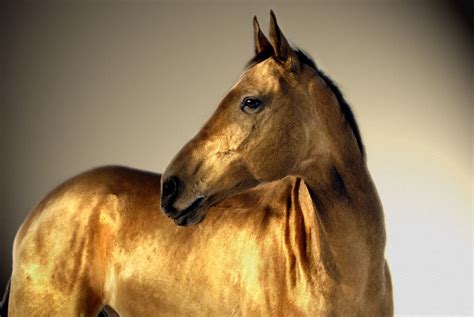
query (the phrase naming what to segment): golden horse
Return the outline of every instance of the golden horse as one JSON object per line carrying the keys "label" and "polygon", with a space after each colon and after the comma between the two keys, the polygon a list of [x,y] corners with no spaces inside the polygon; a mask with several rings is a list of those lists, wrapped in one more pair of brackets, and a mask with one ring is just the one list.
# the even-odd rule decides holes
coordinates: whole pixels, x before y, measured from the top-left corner
{"label": "golden horse", "polygon": [[306,55],[290,46],[271,11],[269,38],[265,37],[254,17],[255,56],[204,127],[174,158],[162,176],[122,167],[103,167],[86,172],[67,181],[44,198],[23,223],[15,238],[9,305],[9,316],[96,316],[105,304],[123,316],[328,316],[389,316],[393,314],[391,280],[384,254],[386,236],[382,207],[368,170],[360,134],[350,108],[335,85]]}

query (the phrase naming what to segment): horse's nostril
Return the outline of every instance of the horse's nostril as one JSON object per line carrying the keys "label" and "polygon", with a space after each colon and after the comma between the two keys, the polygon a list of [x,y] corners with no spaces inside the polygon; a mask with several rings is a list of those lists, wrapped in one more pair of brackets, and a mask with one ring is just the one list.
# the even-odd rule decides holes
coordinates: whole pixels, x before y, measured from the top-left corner
{"label": "horse's nostril", "polygon": [[180,181],[178,177],[174,176],[169,176],[163,183],[162,194],[162,198],[166,199],[167,200],[171,199],[178,191],[180,185]]}

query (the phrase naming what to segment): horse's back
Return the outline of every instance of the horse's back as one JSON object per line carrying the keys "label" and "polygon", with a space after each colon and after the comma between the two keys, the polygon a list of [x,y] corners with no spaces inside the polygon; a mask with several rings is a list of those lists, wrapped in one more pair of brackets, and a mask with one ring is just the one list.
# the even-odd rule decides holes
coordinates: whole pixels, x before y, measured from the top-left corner
{"label": "horse's back", "polygon": [[91,315],[97,313],[104,301],[105,287],[107,280],[107,268],[111,246],[114,241],[121,211],[126,203],[122,197],[140,200],[146,205],[142,198],[147,196],[150,204],[159,203],[159,193],[160,175],[138,171],[122,167],[102,167],[81,174],[67,181],[48,194],[35,208],[21,226],[15,239],[10,310],[10,315],[62,315],[66,314],[83,315]]}

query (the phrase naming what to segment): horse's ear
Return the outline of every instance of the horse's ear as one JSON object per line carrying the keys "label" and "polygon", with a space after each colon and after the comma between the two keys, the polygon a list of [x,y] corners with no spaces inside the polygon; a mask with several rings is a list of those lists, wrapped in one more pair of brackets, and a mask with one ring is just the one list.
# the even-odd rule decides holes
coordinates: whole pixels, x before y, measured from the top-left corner
{"label": "horse's ear", "polygon": [[298,70],[299,64],[296,54],[281,31],[277,23],[276,17],[272,9],[270,12],[270,30],[269,32],[270,40],[274,50],[274,54],[277,60],[287,67],[288,67],[292,70]]}
{"label": "horse's ear", "polygon": [[269,51],[272,52],[273,48],[268,40],[264,34],[261,30],[256,16],[254,16],[253,21],[254,34],[255,46],[255,54],[257,55],[265,51]]}

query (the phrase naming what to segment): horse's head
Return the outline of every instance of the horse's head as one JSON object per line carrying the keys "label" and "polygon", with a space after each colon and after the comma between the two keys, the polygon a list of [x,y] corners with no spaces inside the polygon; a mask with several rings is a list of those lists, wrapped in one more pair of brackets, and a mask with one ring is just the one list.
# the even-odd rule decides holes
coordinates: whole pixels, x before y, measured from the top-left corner
{"label": "horse's head", "polygon": [[[297,175],[309,156],[310,146],[318,136],[315,126],[318,122],[315,109],[311,106],[310,98],[314,98],[310,86],[314,86],[316,71],[302,62],[298,52],[293,50],[279,27],[272,11],[268,40],[261,30],[254,17],[255,57],[243,73],[240,79],[223,99],[212,116],[197,135],[185,145],[168,166],[162,178],[162,190],[161,203],[163,211],[179,225],[187,225],[201,222],[208,207],[230,196],[261,183],[276,180],[289,175]],[[318,98],[335,100],[334,96],[322,91]],[[314,80],[308,81],[309,75]]]}

